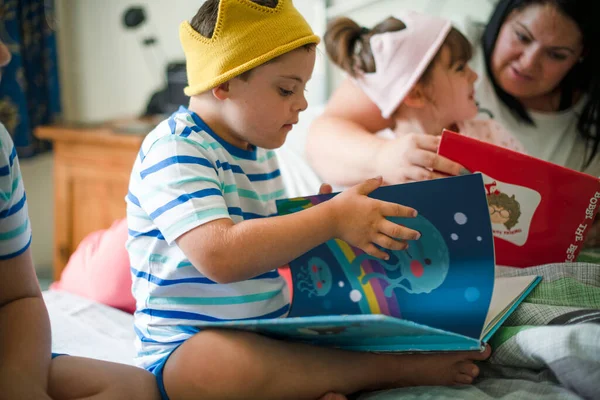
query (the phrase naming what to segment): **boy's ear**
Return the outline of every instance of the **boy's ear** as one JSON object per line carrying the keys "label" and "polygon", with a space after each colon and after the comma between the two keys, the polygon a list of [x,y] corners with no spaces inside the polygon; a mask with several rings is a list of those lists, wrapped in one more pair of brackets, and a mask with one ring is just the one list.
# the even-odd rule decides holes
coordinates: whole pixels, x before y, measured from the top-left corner
{"label": "boy's ear", "polygon": [[230,97],[230,85],[229,81],[223,83],[212,89],[212,93],[215,98],[219,100],[225,100]]}
{"label": "boy's ear", "polygon": [[409,107],[418,108],[423,108],[426,104],[426,97],[423,86],[417,83],[408,93],[403,100],[402,103]]}

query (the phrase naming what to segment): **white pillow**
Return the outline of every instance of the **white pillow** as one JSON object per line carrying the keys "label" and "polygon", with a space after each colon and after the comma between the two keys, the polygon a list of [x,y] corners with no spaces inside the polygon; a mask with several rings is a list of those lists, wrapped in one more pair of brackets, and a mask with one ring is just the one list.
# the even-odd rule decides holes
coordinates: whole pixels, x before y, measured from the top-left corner
{"label": "white pillow", "polygon": [[305,152],[306,140],[309,126],[316,117],[321,114],[323,110],[323,106],[314,106],[301,113],[299,122],[288,135],[285,143],[281,148],[276,150],[279,160],[282,177],[287,190],[288,197],[308,196],[309,195],[317,194],[322,181],[309,165],[305,157]]}

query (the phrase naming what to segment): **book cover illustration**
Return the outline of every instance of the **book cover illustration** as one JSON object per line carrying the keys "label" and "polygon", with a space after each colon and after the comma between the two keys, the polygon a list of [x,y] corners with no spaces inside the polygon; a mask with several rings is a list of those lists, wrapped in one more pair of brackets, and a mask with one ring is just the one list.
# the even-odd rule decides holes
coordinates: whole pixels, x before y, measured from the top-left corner
{"label": "book cover illustration", "polygon": [[598,210],[596,205],[600,199],[600,179],[488,143],[449,131],[443,131],[439,154],[457,162],[473,172],[481,172],[484,181],[495,242],[497,265],[524,267],[555,262],[575,261]]}
{"label": "book cover illustration", "polygon": [[[470,176],[447,178],[432,181],[382,187],[372,193],[370,197],[414,207],[420,214],[415,218],[389,218],[393,221],[421,232],[421,239],[409,242],[408,250],[388,252],[390,259],[386,261],[374,258],[338,239],[328,241],[289,263],[293,284],[293,300],[289,317],[325,315],[370,314],[382,314],[473,337],[479,337],[488,311],[494,285],[494,249],[487,203],[481,174]],[[328,200],[333,195],[319,195],[308,197],[278,201],[278,213],[283,214],[298,211]]]}

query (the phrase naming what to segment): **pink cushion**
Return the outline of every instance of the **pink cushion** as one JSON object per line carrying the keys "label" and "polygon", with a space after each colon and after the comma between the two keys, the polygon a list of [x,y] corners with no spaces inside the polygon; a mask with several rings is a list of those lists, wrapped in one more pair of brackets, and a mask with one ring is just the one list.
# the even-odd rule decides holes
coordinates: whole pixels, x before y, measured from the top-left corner
{"label": "pink cushion", "polygon": [[114,222],[110,229],[93,232],[84,238],[70,258],[61,275],[60,281],[53,283],[50,288],[54,290],[63,290],[122,310],[131,313],[135,312],[135,301],[131,292],[131,281],[129,257],[125,245],[128,234],[127,221],[123,219]]}
{"label": "pink cushion", "polygon": [[285,266],[278,269],[278,270],[280,274],[285,280],[287,284],[287,286],[290,292],[290,302],[292,301],[293,297],[293,289],[291,272],[288,265]]}
{"label": "pink cushion", "polygon": [[[53,290],[63,290],[130,313],[135,312],[135,300],[131,292],[132,282],[130,272],[130,264],[128,255],[125,245],[128,235],[126,218],[114,222],[110,228],[91,233],[83,239],[71,257],[62,273],[59,281],[55,282],[49,287]],[[286,281],[293,297],[290,269],[286,266],[278,269]]]}

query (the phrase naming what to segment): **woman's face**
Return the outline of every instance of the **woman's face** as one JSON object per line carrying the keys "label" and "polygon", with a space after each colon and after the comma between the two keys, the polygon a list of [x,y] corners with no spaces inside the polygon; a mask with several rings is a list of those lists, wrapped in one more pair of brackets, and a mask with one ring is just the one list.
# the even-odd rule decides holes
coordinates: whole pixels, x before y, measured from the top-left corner
{"label": "woman's face", "polygon": [[500,87],[509,94],[521,100],[525,100],[552,94],[569,71],[579,60],[583,49],[581,32],[575,22],[570,18],[560,13],[553,5],[532,5],[520,10],[513,11],[507,18],[501,28],[492,56],[491,64],[493,76]]}

